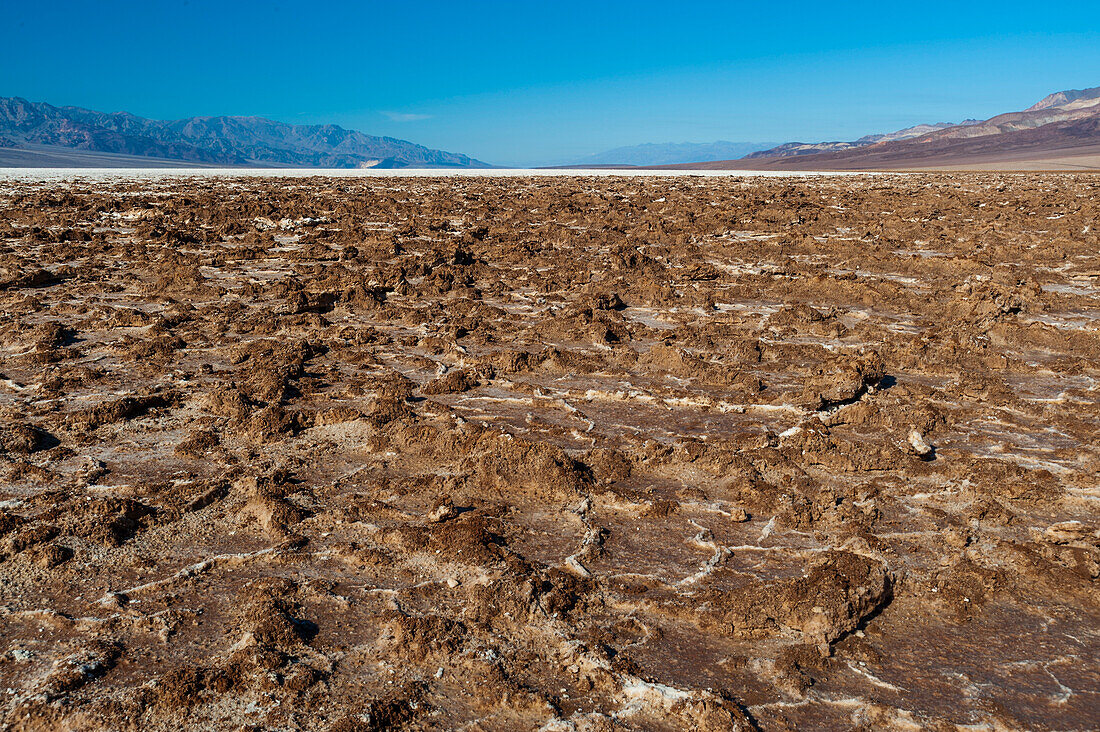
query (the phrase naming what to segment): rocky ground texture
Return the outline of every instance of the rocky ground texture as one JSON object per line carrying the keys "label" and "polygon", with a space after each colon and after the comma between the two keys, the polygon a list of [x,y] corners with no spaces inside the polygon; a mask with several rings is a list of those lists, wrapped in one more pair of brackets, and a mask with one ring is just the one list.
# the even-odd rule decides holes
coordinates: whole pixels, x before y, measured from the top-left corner
{"label": "rocky ground texture", "polygon": [[1100,177],[1034,174],[777,179],[654,178],[170,179],[148,182],[6,182],[0,190],[0,721],[5,729],[615,730],[954,729],[1090,729],[1100,717],[1100,208]]}

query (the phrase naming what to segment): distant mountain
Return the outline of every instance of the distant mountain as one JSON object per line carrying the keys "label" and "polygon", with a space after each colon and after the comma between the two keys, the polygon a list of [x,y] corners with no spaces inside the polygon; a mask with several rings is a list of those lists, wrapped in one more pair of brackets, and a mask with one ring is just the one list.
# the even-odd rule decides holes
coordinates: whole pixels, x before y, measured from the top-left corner
{"label": "distant mountain", "polygon": [[709,143],[651,143],[622,147],[587,156],[576,163],[575,167],[606,165],[634,165],[639,166],[660,165],[699,161],[723,160],[738,157],[776,145],[768,142],[761,143],[716,141]]}
{"label": "distant mountain", "polygon": [[[1052,94],[1025,110],[998,115],[982,121],[969,120],[960,124],[931,125],[929,130],[913,135],[907,135],[919,127],[883,136],[868,143],[821,143],[815,146],[793,143],[757,153],[740,160],[706,161],[672,167],[714,169],[836,170],[911,169],[955,167],[962,168],[1100,170],[1100,87],[1081,90],[1068,90]],[[795,146],[814,148],[795,153]]]}
{"label": "distant mountain", "polygon": [[959,123],[950,123],[920,124],[891,133],[867,135],[851,142],[836,141],[832,142],[812,143],[791,142],[768,149],[760,150],[745,156],[749,159],[783,157],[845,151],[878,143],[908,139],[921,136],[933,132],[953,127],[977,124],[978,120],[969,119]]}
{"label": "distant mountain", "polygon": [[125,112],[105,113],[74,107],[56,107],[19,98],[0,98],[0,146],[7,149],[0,159],[17,159],[29,164],[47,164],[66,149],[101,154],[95,158],[109,161],[113,155],[220,166],[350,168],[486,168],[490,165],[464,155],[431,149],[404,140],[373,136],[334,125],[293,125],[256,117],[195,117],[173,121],[148,120]]}
{"label": "distant mountain", "polygon": [[919,124],[891,133],[866,135],[855,142],[866,144],[873,144],[879,142],[885,142],[908,139],[921,136],[928,133],[950,128],[967,126],[979,123],[977,119],[968,119],[958,123],[951,123],[945,122],[929,124]]}
{"label": "distant mountain", "polygon": [[1024,112],[1035,112],[1055,108],[1064,108],[1075,102],[1083,102],[1085,106],[1092,106],[1087,103],[1100,97],[1100,87],[1083,90],[1068,90],[1054,93],[1044,98]]}

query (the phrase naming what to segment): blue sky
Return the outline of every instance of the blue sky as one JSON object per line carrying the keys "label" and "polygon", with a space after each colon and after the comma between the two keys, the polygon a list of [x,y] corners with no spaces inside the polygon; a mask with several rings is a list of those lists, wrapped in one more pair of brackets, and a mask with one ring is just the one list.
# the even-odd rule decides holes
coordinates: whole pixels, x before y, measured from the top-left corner
{"label": "blue sky", "polygon": [[922,122],[953,121],[1024,108],[1051,91],[1100,85],[1100,2],[866,2],[480,2],[162,2],[7,2],[0,4],[5,30],[0,48],[0,94],[164,119],[207,114],[259,115],[295,123],[333,122],[374,134],[394,136],[504,164],[556,163],[621,145],[675,141],[766,141],[848,139]]}

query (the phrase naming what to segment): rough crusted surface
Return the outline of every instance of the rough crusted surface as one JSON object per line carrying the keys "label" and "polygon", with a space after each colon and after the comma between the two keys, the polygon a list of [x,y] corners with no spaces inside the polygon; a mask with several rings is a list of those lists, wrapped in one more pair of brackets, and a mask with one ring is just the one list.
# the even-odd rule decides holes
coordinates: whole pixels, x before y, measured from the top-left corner
{"label": "rough crusted surface", "polygon": [[1088,729],[1100,708],[1097,500],[1099,331],[1096,178],[988,175],[787,180],[648,179],[175,181],[137,185],[10,184],[0,191],[0,455],[0,716],[8,729],[623,729],[953,728]]}

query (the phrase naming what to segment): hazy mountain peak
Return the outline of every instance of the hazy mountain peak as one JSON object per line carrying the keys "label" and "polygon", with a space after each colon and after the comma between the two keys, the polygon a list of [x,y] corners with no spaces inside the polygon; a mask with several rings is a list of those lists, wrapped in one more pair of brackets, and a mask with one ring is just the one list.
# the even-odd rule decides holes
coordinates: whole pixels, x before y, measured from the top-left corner
{"label": "hazy mountain peak", "polygon": [[696,161],[711,161],[735,158],[776,145],[769,142],[740,142],[716,141],[704,143],[685,142],[649,143],[621,147],[590,155],[577,162],[576,166],[607,165],[633,165],[640,166],[673,164]]}

